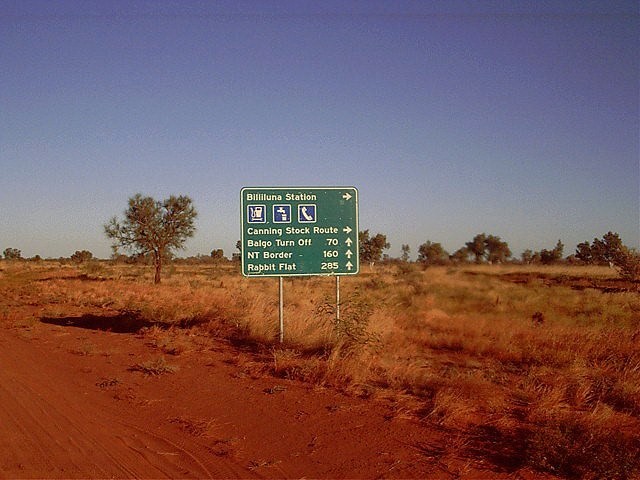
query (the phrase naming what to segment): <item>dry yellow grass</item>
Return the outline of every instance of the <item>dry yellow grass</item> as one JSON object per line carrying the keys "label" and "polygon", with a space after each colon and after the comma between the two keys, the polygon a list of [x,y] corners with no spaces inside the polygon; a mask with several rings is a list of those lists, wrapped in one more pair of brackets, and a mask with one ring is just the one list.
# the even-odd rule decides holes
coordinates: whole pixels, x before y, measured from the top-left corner
{"label": "dry yellow grass", "polygon": [[[163,353],[175,355],[196,348],[207,348],[206,342],[193,340],[205,335],[251,346],[272,360],[262,368],[275,375],[297,379],[387,401],[395,405],[397,415],[411,415],[464,435],[466,448],[482,452],[486,443],[504,454],[493,461],[529,466],[563,476],[602,478],[631,478],[640,463],[640,296],[636,284],[628,292],[614,284],[616,272],[604,267],[551,266],[547,267],[471,265],[454,268],[381,267],[341,281],[341,322],[335,324],[335,283],[331,277],[285,279],[285,345],[278,344],[278,282],[275,278],[249,279],[239,276],[237,266],[173,266],[161,285],[151,285],[151,272],[141,267],[104,264],[76,268],[43,262],[36,264],[0,264],[0,294],[39,306],[42,316],[61,316],[68,306],[126,312],[149,326],[144,337]],[[23,323],[6,305],[0,316],[5,322]]]}

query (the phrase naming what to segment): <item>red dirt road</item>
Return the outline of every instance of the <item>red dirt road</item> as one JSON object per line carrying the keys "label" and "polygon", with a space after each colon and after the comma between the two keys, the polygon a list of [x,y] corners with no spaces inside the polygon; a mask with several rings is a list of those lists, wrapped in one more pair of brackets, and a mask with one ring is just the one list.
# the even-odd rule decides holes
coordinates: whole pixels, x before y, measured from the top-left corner
{"label": "red dirt road", "polygon": [[178,356],[165,356],[167,363],[178,368],[176,372],[151,377],[130,367],[162,355],[140,335],[77,326],[41,322],[25,327],[0,325],[0,478],[238,478],[445,478],[510,477],[505,473],[497,473],[491,465],[443,455],[446,437],[420,422],[398,416],[388,403],[345,396],[332,390],[251,373],[252,356],[224,343],[212,343],[203,351],[187,351]]}
{"label": "red dirt road", "polygon": [[208,352],[193,352],[167,358],[167,362],[180,368],[173,374],[150,377],[129,367],[160,355],[134,334],[122,334],[42,323],[32,330],[0,328],[0,476],[6,478],[160,478],[365,477],[388,476],[411,477],[437,474],[438,469],[416,448],[423,440],[420,426],[404,420],[389,420],[369,402],[351,398],[326,390],[273,378],[253,378],[241,372],[234,350],[224,345]]}

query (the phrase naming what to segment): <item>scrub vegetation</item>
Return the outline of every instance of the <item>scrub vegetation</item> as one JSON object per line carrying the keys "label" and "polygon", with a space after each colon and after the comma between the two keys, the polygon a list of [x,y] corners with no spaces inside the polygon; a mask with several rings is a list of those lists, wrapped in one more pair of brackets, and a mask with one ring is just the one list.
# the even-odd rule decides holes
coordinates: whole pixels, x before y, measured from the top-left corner
{"label": "scrub vegetation", "polygon": [[[294,379],[387,403],[397,417],[409,417],[447,432],[450,440],[438,456],[463,455],[492,463],[507,473],[527,468],[565,478],[637,478],[640,473],[640,285],[608,267],[559,265],[466,265],[428,266],[406,263],[365,267],[359,276],[344,277],[341,283],[340,321],[336,322],[335,285],[332,277],[284,279],[284,344],[278,341],[278,280],[273,278],[242,278],[236,264],[172,265],[160,286],[151,284],[152,272],[138,266],[94,261],[87,266],[46,262],[0,262],[0,296],[15,299],[1,307],[0,321],[32,332],[39,322],[68,317],[70,311],[85,313],[84,320],[98,323],[101,315],[122,320],[122,330],[136,334],[158,349],[158,357],[131,367],[151,376],[174,371],[169,357],[190,350],[213,348],[215,342],[225,341],[250,354],[251,360],[237,360],[242,374]],[[17,305],[35,305],[30,323],[13,311]]]}

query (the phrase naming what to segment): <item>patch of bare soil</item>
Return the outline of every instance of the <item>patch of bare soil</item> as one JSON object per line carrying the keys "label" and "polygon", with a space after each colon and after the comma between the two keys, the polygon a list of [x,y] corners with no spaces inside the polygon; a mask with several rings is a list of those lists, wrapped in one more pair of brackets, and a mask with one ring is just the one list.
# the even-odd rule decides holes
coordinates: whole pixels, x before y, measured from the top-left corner
{"label": "patch of bare soil", "polygon": [[[411,418],[402,417],[389,403],[349,397],[334,391],[266,375],[263,360],[255,359],[255,354],[209,338],[196,338],[178,355],[166,355],[137,331],[143,326],[134,316],[105,309],[68,311],[66,317],[37,317],[37,307],[26,306],[14,319],[32,315],[35,322],[3,323],[0,333],[0,478],[331,478],[512,478],[514,472],[489,461],[469,456],[455,450],[456,435]],[[518,470],[518,478],[535,478],[525,470]]]}

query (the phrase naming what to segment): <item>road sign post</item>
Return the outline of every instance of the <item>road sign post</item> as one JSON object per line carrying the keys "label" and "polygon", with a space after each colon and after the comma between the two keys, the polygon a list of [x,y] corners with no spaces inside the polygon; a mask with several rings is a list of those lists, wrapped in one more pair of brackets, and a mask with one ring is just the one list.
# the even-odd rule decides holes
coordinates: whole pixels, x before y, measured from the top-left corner
{"label": "road sign post", "polygon": [[353,187],[253,187],[241,189],[241,254],[242,274],[248,277],[279,276],[279,308],[280,342],[283,343],[283,276],[336,275],[336,321],[339,321],[340,312],[339,275],[356,275],[359,271],[358,207],[358,191]]}

